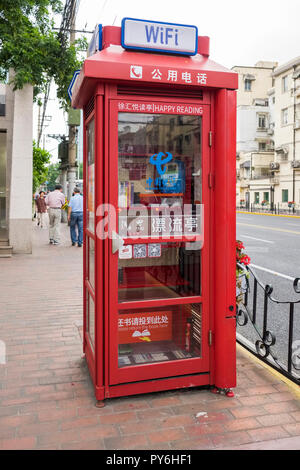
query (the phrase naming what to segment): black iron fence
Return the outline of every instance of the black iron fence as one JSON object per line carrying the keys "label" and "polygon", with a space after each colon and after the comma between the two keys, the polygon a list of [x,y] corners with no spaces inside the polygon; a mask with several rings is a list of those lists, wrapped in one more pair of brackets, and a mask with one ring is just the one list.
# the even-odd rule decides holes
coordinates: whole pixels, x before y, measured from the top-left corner
{"label": "black iron fence", "polygon": [[300,205],[298,204],[281,203],[273,204],[257,204],[253,203],[249,204],[245,203],[241,203],[235,208],[240,211],[250,212],[269,213],[273,214],[294,215],[300,216]]}
{"label": "black iron fence", "polygon": [[[284,301],[275,299],[272,295],[273,289],[271,285],[264,285],[250,267],[246,267],[243,274],[237,281],[237,341],[262,360],[267,363],[287,377],[300,385],[300,299]],[[300,278],[295,278],[293,286],[295,293],[300,294]]]}

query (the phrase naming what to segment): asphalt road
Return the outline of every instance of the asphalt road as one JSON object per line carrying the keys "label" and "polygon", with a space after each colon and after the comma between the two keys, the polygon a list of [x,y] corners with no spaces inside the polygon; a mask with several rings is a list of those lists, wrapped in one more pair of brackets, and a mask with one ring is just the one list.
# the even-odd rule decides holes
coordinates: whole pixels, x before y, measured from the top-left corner
{"label": "asphalt road", "polygon": [[[277,300],[284,301],[300,300],[300,294],[295,293],[293,287],[293,279],[300,276],[300,219],[287,217],[246,214],[237,213],[237,239],[242,240],[245,246],[245,252],[251,257],[251,265],[262,283],[271,285],[273,289],[272,297]],[[277,338],[272,350],[279,360],[286,363],[289,319],[289,305],[270,303],[268,310],[268,322],[267,329],[273,332]],[[300,353],[300,303],[295,307],[294,336],[295,351],[298,346]],[[262,330],[263,308],[263,290],[258,288],[258,329]],[[244,327],[238,327],[238,331],[253,342],[258,338],[252,326],[248,325]],[[253,286],[251,286],[250,299],[253,292]]]}

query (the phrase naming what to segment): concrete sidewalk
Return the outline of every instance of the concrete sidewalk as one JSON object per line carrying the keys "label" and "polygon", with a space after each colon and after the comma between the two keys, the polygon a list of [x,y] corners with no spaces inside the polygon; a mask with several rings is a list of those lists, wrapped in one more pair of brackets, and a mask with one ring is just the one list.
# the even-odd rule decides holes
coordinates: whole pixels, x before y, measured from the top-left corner
{"label": "concrete sidewalk", "polygon": [[0,365],[0,449],[233,449],[300,449],[300,397],[278,376],[270,372],[249,357],[248,353],[238,351],[238,385],[233,399],[211,393],[207,390],[195,389],[164,392],[107,400],[104,408],[96,409],[93,389],[85,362],[82,358],[82,347],[79,332],[82,321],[82,249],[70,246],[68,227],[62,224],[63,243],[59,246],[48,245],[48,232],[34,227],[34,250],[32,255],[14,255],[11,259],[0,259],[0,340],[6,343],[6,364]]}

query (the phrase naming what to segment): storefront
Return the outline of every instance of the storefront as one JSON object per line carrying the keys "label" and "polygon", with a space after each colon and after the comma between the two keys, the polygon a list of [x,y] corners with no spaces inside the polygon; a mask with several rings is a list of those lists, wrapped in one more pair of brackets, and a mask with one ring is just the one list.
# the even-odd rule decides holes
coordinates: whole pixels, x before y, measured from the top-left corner
{"label": "storefront", "polygon": [[212,385],[225,390],[235,386],[235,128],[237,74],[209,60],[209,38],[198,36],[196,27],[124,19],[121,27],[99,27],[89,56],[86,60],[72,90],[72,106],[83,109],[85,130],[84,153],[85,240],[84,261],[84,350],[98,401],[111,397],[193,386]]}

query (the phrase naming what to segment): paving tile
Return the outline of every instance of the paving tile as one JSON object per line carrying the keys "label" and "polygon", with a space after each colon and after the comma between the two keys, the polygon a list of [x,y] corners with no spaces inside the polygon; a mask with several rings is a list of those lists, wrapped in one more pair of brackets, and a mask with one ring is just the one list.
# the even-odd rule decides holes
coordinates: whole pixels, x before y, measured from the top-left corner
{"label": "paving tile", "polygon": [[262,416],[257,416],[257,420],[262,426],[266,426],[281,425],[295,422],[293,418],[290,414],[286,413],[281,413],[277,414],[270,414]]}
{"label": "paving tile", "polygon": [[222,433],[224,433],[226,428],[224,423],[214,422],[212,423],[199,423],[189,426],[184,426],[184,430],[187,435],[191,437],[209,435],[214,435]]}
{"label": "paving tile", "polygon": [[31,450],[36,448],[36,441],[37,441],[36,437],[26,437],[28,438],[24,438],[8,439],[0,440],[0,449],[7,450]]}
{"label": "paving tile", "polygon": [[[233,448],[240,449],[300,447],[300,403],[284,382],[239,350],[237,356],[238,376],[234,399],[214,394],[206,387],[162,392],[105,400],[105,408],[96,408],[93,387],[85,360],[82,356],[82,290],[82,253],[63,245],[54,250],[48,244],[46,232],[33,232],[40,237],[35,239],[33,255],[16,255],[8,261],[0,259],[0,284],[8,294],[0,305],[1,339],[6,340],[8,362],[0,368],[0,449],[81,450],[147,449],[152,450],[192,450]],[[15,286],[16,272],[20,277],[18,297],[22,302],[15,302]],[[69,230],[67,226],[61,226],[69,245]],[[48,283],[38,283],[46,273]]]}
{"label": "paving tile", "polygon": [[101,440],[96,440],[84,442],[63,443],[61,446],[61,449],[66,450],[104,450],[105,448],[104,441],[100,439]]}
{"label": "paving tile", "polygon": [[267,411],[262,407],[264,406],[242,406],[242,407],[231,410],[230,411],[234,417],[238,419],[241,418],[245,418],[253,416],[253,417],[267,414]]}
{"label": "paving tile", "polygon": [[135,436],[118,437],[108,438],[104,438],[105,449],[110,450],[119,450],[123,449],[128,450],[139,449],[143,449],[149,444],[145,435],[133,435]]}
{"label": "paving tile", "polygon": [[299,411],[300,409],[300,401],[292,400],[288,401],[279,403],[275,403],[264,405],[265,410],[269,413],[279,413],[286,412]]}
{"label": "paving tile", "polygon": [[237,419],[230,421],[231,422],[225,424],[225,430],[232,431],[241,431],[258,428],[262,427],[262,426],[256,418],[252,417],[248,417],[246,418]]}
{"label": "paving tile", "polygon": [[237,446],[233,446],[221,448],[223,450],[277,450],[275,451],[282,450],[300,450],[300,441],[298,437],[290,437],[288,438],[277,439],[271,440],[258,442],[241,445]]}
{"label": "paving tile", "polygon": [[219,447],[223,447],[227,445],[239,445],[244,444],[248,442],[252,442],[251,436],[245,431],[237,431],[233,432],[227,432],[223,434],[219,434],[214,436],[212,434],[211,439],[213,444],[216,448]]}
{"label": "paving tile", "polygon": [[126,412],[122,413],[106,414],[99,417],[99,420],[101,424],[109,424],[116,423],[116,424],[120,423],[133,421],[136,422],[137,420],[136,414],[133,412]]}
{"label": "paving tile", "polygon": [[175,428],[177,429],[171,428],[173,429],[159,430],[147,434],[150,444],[155,443],[169,442],[174,441],[179,441],[177,440],[182,439],[186,438],[184,430],[180,428]]}
{"label": "paving tile", "polygon": [[85,441],[95,440],[95,439],[99,438],[99,439],[119,436],[120,434],[116,426],[112,425],[99,425],[97,426],[79,429],[80,440]]}
{"label": "paving tile", "polygon": [[60,426],[61,430],[65,430],[72,429],[89,427],[93,426],[93,427],[99,424],[99,417],[97,416],[89,416],[91,417],[86,417],[69,420],[63,420]]}
{"label": "paving tile", "polygon": [[[289,434],[294,436],[300,436],[300,428],[300,423],[290,423],[292,424],[287,424],[282,427],[289,433]],[[299,437],[299,441],[300,439],[300,437]]]}
{"label": "paving tile", "polygon": [[80,442],[78,430],[69,430],[67,431],[50,433],[46,435],[45,434],[38,437],[38,444],[39,446],[50,445],[60,445],[75,442]]}
{"label": "paving tile", "polygon": [[40,422],[53,421],[63,421],[66,419],[74,418],[77,415],[76,408],[71,408],[67,409],[59,409],[53,410],[55,409],[41,411],[39,412],[38,417]]}
{"label": "paving tile", "polygon": [[279,426],[275,426],[265,427],[265,426],[259,429],[251,430],[247,431],[251,437],[253,441],[259,442],[260,441],[278,439],[286,437],[290,436],[289,435],[287,431],[282,428],[284,427]]}
{"label": "paving tile", "polygon": [[144,421],[134,422],[123,424],[123,422],[120,426],[120,429],[121,435],[126,435],[126,436],[150,432],[157,428],[158,426],[159,421],[157,420],[148,420]]}
{"label": "paving tile", "polygon": [[185,439],[178,441],[171,442],[170,445],[171,449],[176,450],[205,450],[212,449],[215,447],[210,438],[208,437],[202,436],[195,439]]}

